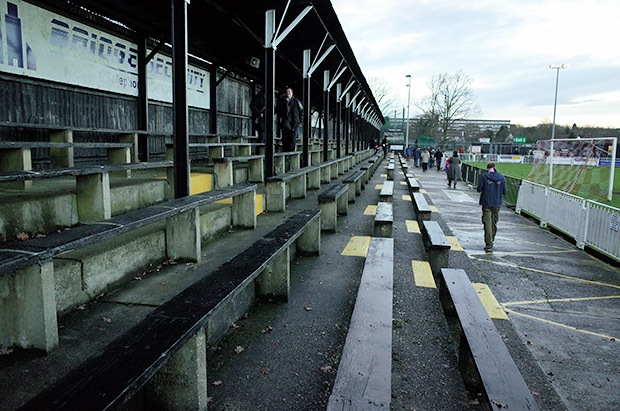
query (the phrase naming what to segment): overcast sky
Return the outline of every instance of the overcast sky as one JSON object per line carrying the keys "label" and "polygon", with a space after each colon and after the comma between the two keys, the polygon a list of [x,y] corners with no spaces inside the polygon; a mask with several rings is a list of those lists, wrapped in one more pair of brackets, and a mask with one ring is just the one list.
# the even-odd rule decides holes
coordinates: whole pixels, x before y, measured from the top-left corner
{"label": "overcast sky", "polygon": [[535,125],[544,121],[552,122],[556,74],[548,65],[568,64],[568,68],[560,71],[556,123],[620,127],[620,0],[517,0],[331,0],[336,12],[366,78],[379,77],[389,82],[400,107],[399,117],[407,103],[407,74],[412,74],[411,117],[419,113],[413,102],[418,102],[428,91],[428,81],[434,74],[462,71],[473,79],[472,87],[484,119],[509,120],[514,124]]}

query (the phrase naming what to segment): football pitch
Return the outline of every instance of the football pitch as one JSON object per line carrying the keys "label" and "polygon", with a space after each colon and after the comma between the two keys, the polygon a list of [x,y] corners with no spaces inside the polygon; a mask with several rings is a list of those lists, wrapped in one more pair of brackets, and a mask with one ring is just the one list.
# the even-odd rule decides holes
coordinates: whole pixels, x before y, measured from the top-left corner
{"label": "football pitch", "polygon": [[[519,179],[525,179],[529,174],[532,169],[533,165],[531,164],[496,163],[496,167],[497,171],[507,176],[510,176]],[[595,200],[608,205],[618,208],[620,208],[620,169],[616,167],[614,174],[614,180],[612,200],[611,201],[598,199],[593,196],[584,196],[584,197]],[[466,162],[469,164],[482,168],[486,168],[486,162]]]}

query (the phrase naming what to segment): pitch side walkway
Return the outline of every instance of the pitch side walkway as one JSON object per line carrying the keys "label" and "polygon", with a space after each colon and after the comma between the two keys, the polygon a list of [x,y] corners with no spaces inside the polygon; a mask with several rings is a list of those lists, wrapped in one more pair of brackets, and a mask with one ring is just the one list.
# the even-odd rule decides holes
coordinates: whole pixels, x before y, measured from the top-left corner
{"label": "pitch side walkway", "polygon": [[[486,284],[499,304],[495,309],[495,322],[499,330],[508,334],[513,328],[540,368],[544,371],[567,408],[571,410],[617,409],[620,402],[620,286],[620,270],[598,260],[548,231],[541,229],[535,222],[514,213],[513,209],[502,207],[493,254],[485,253],[478,192],[459,181],[456,190],[448,188],[445,172],[434,169],[424,172],[411,163],[410,167],[427,196],[438,209],[440,217],[464,250],[470,261],[461,261],[473,282]],[[450,265],[459,264],[451,260]],[[467,270],[469,264],[474,270]]]}

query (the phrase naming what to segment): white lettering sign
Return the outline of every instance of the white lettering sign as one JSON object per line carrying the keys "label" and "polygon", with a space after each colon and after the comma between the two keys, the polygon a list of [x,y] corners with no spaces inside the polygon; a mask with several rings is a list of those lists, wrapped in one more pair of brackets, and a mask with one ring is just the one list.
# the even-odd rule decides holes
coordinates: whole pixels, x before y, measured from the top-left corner
{"label": "white lettering sign", "polygon": [[[0,71],[31,77],[133,96],[138,96],[138,52],[136,44],[19,0],[0,0],[0,16],[4,24],[0,24]],[[172,59],[158,52],[147,65],[148,88],[149,99],[172,103]],[[188,105],[209,109],[209,72],[194,66],[189,66],[187,73]]]}

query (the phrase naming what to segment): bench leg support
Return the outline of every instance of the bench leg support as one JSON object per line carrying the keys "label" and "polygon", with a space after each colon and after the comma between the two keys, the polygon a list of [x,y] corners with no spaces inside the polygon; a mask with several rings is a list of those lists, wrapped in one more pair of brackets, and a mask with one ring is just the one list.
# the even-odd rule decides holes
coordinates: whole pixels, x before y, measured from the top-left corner
{"label": "bench leg support", "polygon": [[111,201],[110,190],[109,173],[102,173],[98,174],[86,175],[76,177],[78,217],[80,222],[98,221],[111,218]]}
{"label": "bench leg support", "polygon": [[166,222],[166,237],[168,258],[173,259],[177,259],[195,262],[200,262],[201,250],[200,214],[198,209],[193,209],[172,217],[168,218]]}
{"label": "bench leg support", "polygon": [[157,372],[145,387],[145,409],[194,410],[207,410],[207,375],[206,352],[206,342],[204,329],[202,329],[179,349],[163,368]]}
{"label": "bench leg support", "polygon": [[285,182],[281,181],[277,181],[275,182],[268,182],[266,185],[266,207],[268,211],[276,212],[285,211],[286,205],[286,191]]}
{"label": "bench leg support", "polygon": [[233,185],[233,166],[231,161],[227,161],[225,162],[219,162],[214,164],[215,184],[215,188],[220,188]]}
{"label": "bench leg support", "polygon": [[269,266],[265,268],[261,274],[256,278],[257,293],[258,297],[265,299],[271,299],[283,302],[288,302],[290,287],[290,248],[286,248],[277,256]]}
{"label": "bench leg support", "polygon": [[323,203],[319,204],[319,208],[322,212],[321,219],[321,230],[327,231],[336,232],[337,222],[337,206],[336,202],[331,202],[327,203]]}
{"label": "bench leg support", "polygon": [[256,228],[257,217],[256,216],[256,191],[250,191],[252,192],[233,197],[232,216],[232,225],[238,227],[249,228],[253,229]]}
{"label": "bench leg support", "polygon": [[322,217],[322,216],[313,221],[300,236],[297,240],[297,249],[300,253],[304,254],[315,255],[319,255],[320,253],[321,223]]}
{"label": "bench leg support", "polygon": [[0,277],[0,331],[0,344],[7,346],[17,345],[26,348],[34,348],[49,351],[58,345],[58,335],[53,264],[51,260],[41,266],[35,265],[6,276]]}

